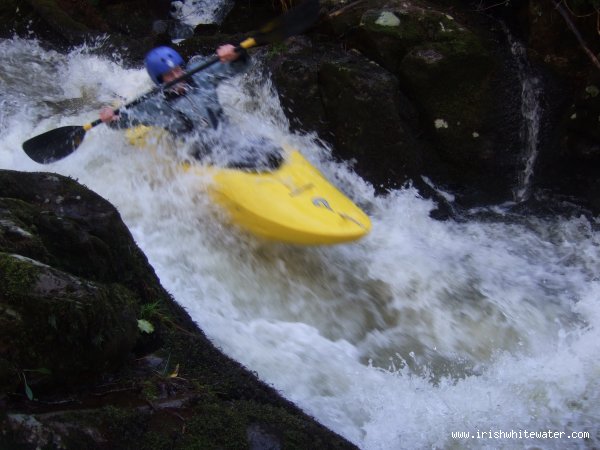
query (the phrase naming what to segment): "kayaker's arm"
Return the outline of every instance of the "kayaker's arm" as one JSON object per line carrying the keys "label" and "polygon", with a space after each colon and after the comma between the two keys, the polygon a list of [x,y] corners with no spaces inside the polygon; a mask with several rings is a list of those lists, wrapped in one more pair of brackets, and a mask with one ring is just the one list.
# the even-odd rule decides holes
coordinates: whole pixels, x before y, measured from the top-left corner
{"label": "kayaker's arm", "polygon": [[101,109],[99,114],[100,120],[111,127],[117,129],[130,128],[141,124],[141,122],[137,120],[130,118],[128,112],[124,110],[119,110],[119,114],[115,114],[113,108],[109,106],[106,106]]}
{"label": "kayaker's arm", "polygon": [[[250,64],[250,57],[247,51],[242,48],[238,48],[231,44],[224,44],[217,49],[216,53],[220,60],[221,64],[216,64],[201,73],[193,75],[194,80],[200,84],[210,84],[215,87],[222,81],[233,77],[246,71]],[[194,57],[188,66],[188,70],[193,70],[195,64]],[[202,58],[198,62],[203,63]]]}

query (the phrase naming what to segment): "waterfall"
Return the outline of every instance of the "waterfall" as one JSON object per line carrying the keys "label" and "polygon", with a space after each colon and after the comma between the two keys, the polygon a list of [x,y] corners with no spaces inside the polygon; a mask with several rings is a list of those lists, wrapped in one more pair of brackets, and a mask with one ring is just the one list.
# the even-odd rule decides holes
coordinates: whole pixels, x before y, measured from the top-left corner
{"label": "waterfall", "polygon": [[540,100],[542,93],[541,81],[532,68],[528,61],[526,48],[512,36],[506,27],[504,27],[510,46],[511,52],[515,59],[517,65],[518,75],[521,85],[521,112],[523,120],[521,130],[521,141],[523,145],[522,159],[524,168],[518,176],[518,181],[513,191],[513,199],[517,202],[523,202],[529,199],[531,192],[531,187],[534,168],[539,151],[538,146],[539,142],[540,122],[542,111]]}

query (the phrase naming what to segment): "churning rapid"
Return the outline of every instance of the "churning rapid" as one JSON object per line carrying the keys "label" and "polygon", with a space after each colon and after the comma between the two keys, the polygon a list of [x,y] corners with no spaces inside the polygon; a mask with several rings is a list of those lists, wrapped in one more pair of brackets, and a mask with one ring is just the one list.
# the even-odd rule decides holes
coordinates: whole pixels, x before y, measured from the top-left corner
{"label": "churning rapid", "polygon": [[[535,218],[508,213],[499,206],[481,219],[439,222],[428,217],[434,205],[409,187],[380,196],[347,165],[333,162],[328,149],[313,136],[291,133],[272,87],[259,67],[219,88],[226,112],[247,134],[257,132],[301,149],[305,156],[371,216],[374,228],[368,237],[351,245],[304,248],[264,242],[228,227],[208,199],[204,189],[208,182],[177,171],[175,150],[165,144],[150,152],[131,146],[122,132],[102,126],[88,132],[83,144],[71,156],[45,167],[30,161],[20,148],[23,140],[62,125],[82,125],[96,119],[100,107],[119,98],[132,99],[151,87],[143,69],[125,69],[118,61],[96,56],[88,46],[64,55],[43,49],[34,41],[16,39],[0,41],[0,168],[27,171],[51,171],[72,177],[114,203],[166,288],[216,344],[325,425],[365,449],[468,448],[586,448],[600,445],[600,236],[597,223],[584,218]],[[559,439],[540,434],[548,431],[564,433]]]}

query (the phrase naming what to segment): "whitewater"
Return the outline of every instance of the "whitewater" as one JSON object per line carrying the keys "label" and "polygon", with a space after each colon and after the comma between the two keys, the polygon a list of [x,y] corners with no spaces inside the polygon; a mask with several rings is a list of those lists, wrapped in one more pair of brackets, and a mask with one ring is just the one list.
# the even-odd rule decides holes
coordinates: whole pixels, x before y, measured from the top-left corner
{"label": "whitewater", "polygon": [[[34,163],[21,151],[22,141],[63,125],[82,125],[96,119],[99,108],[117,99],[130,100],[152,88],[143,68],[127,68],[118,57],[96,56],[94,46],[84,46],[64,54],[42,48],[35,40],[14,39],[0,40],[0,169],[55,172],[74,178],[113,203],[164,285],[218,347],[252,371],[322,423],[363,449],[477,448],[591,448],[600,446],[600,237],[598,219],[553,217],[539,218],[511,212],[501,205],[460,221],[435,221],[428,215],[435,205],[409,186],[380,195],[346,163],[335,162],[330,149],[314,135],[291,132],[274,89],[256,57],[251,72],[220,87],[220,97],[227,115],[249,136],[256,132],[297,148],[334,183],[369,214],[374,225],[371,234],[357,243],[327,247],[301,247],[265,242],[231,227],[205,194],[209,181],[176,170],[182,150],[157,140],[154,152],[133,147],[122,132],[101,125],[88,132],[82,145],[66,159],[44,166]],[[549,433],[562,433],[558,439]]]}

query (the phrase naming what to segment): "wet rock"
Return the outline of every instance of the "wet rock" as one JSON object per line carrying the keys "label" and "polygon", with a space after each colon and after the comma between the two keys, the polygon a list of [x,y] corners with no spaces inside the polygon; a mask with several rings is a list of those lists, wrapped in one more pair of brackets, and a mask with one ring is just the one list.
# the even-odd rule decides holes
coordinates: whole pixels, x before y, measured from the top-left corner
{"label": "wet rock", "polygon": [[[483,44],[491,39],[489,32],[477,34],[446,13],[407,2],[375,2],[354,2],[331,12],[321,22],[311,40],[296,39],[270,58],[275,84],[292,123],[310,131],[317,131],[320,137],[333,144],[334,153],[345,159],[355,158],[357,171],[381,190],[397,187],[410,179],[427,191],[422,175],[456,194],[458,202],[467,205],[509,198],[520,166],[521,105],[517,74],[501,64],[506,55]],[[327,44],[324,34],[342,42],[344,47]],[[506,87],[513,82],[513,97],[507,96]]]}
{"label": "wet rock", "polygon": [[[16,254],[0,253],[0,339],[4,344],[0,352],[0,357],[27,378],[32,385],[39,383],[63,386],[97,376],[102,370],[118,368],[128,359],[136,341],[138,331],[136,324],[137,300],[130,291],[115,285],[104,286],[75,277],[34,260]],[[21,379],[15,377],[10,388],[14,389]]]}
{"label": "wet rock", "polygon": [[[549,131],[547,141],[543,143],[538,159],[535,176],[536,186],[546,192],[551,192],[579,204],[594,214],[600,213],[600,186],[596,168],[600,166],[600,99],[596,90],[596,84],[600,85],[600,77],[594,73],[587,82],[581,82],[579,90],[570,99],[573,103],[567,104],[557,111],[553,122],[554,127]],[[564,92],[559,95],[564,98]]]}
{"label": "wet rock", "polygon": [[125,58],[139,63],[145,53],[157,43],[165,42],[164,33],[156,31],[153,25],[158,20],[169,21],[170,0],[158,0],[148,1],[138,0],[99,2],[84,0],[8,0],[0,6],[0,37],[10,37],[14,35],[29,36],[33,35],[43,40],[45,44],[61,49],[65,49],[85,43],[93,43],[99,52],[110,54],[119,53]]}
{"label": "wet rock", "polygon": [[[517,30],[527,44],[529,59],[544,71],[548,80],[544,87],[544,124],[546,128],[539,145],[540,151],[534,173],[534,185],[541,191],[578,204],[597,215],[600,211],[600,186],[595,168],[600,164],[600,98],[598,94],[600,85],[600,73],[586,52],[596,55],[600,54],[600,46],[597,36],[597,26],[595,14],[591,15],[591,5],[584,2],[573,5],[570,11],[563,7],[570,25],[554,4],[540,1],[530,1],[521,12],[522,19]],[[581,41],[576,38],[576,31]]]}
{"label": "wet rock", "polygon": [[402,91],[395,76],[375,63],[363,57],[360,53],[343,51],[334,46],[313,43],[305,39],[296,39],[283,53],[271,55],[269,64],[282,104],[287,111],[294,127],[310,132],[318,132],[320,137],[332,144],[334,155],[344,160],[355,160],[357,172],[377,185],[386,188],[401,185],[411,177],[418,176],[422,167],[422,144],[418,138],[418,117],[415,109]]}
{"label": "wet rock", "polygon": [[0,171],[0,448],[81,448],[96,449],[119,448],[266,448],[356,448],[338,436],[324,428],[213,346],[182,308],[165,292],[142,252],[138,248],[113,205],[71,179],[54,174]]}
{"label": "wet rock", "polygon": [[[32,371],[31,377],[45,384],[66,384],[95,375],[108,367],[115,369],[128,358],[139,336],[135,319],[144,294],[153,295],[145,287],[155,281],[140,272],[145,271],[145,259],[139,250],[131,252],[131,236],[122,223],[118,214],[107,202],[73,182],[58,176],[47,174],[22,174],[6,171],[0,179],[0,255],[0,333],[6,346],[0,349],[0,358],[15,372]],[[23,376],[12,377],[11,385],[20,383]],[[134,271],[128,276],[126,266]]]}

